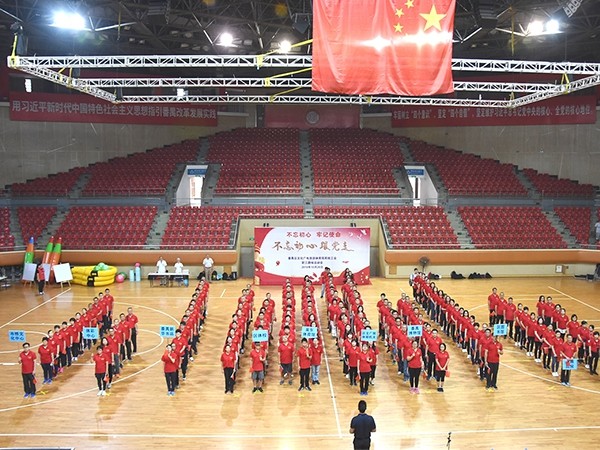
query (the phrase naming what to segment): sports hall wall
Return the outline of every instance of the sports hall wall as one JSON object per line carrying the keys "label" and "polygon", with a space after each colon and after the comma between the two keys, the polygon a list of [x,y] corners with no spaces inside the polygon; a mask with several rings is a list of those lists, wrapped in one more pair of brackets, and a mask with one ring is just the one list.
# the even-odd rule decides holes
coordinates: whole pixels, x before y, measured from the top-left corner
{"label": "sports hall wall", "polygon": [[556,175],[562,178],[574,179],[584,183],[599,184],[598,171],[600,164],[600,119],[594,124],[566,125],[507,126],[491,126],[420,128],[391,128],[389,116],[372,118],[362,116],[362,124],[363,128],[373,128],[442,146],[498,160],[503,163],[515,164],[521,168],[533,168],[541,172]]}

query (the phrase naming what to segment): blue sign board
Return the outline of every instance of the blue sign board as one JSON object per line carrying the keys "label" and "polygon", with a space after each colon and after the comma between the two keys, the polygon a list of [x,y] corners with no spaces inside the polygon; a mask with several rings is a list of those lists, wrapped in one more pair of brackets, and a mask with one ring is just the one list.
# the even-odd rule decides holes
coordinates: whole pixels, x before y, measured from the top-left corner
{"label": "blue sign board", "polygon": [[264,330],[256,330],[252,332],[252,341],[255,342],[264,342],[268,341],[268,331]]}
{"label": "blue sign board", "polygon": [[187,174],[190,176],[205,176],[207,171],[207,169],[205,168],[191,168],[187,169]]}
{"label": "blue sign board", "polygon": [[97,327],[84,327],[82,331],[83,337],[83,339],[90,340],[99,339],[99,331]]}
{"label": "blue sign board", "polygon": [[495,336],[506,336],[508,332],[508,328],[507,324],[496,324],[494,325],[493,334]]}
{"label": "blue sign board", "polygon": [[174,338],[176,330],[175,326],[171,325],[161,325],[160,328],[160,337],[165,338]]}
{"label": "blue sign board", "polygon": [[318,338],[318,328],[316,327],[303,326],[302,328],[302,332],[301,337],[304,338],[310,339],[314,339]]}
{"label": "blue sign board", "polygon": [[420,337],[422,336],[423,329],[423,325],[409,325],[407,328],[407,335],[409,338]]}
{"label": "blue sign board", "polygon": [[565,370],[577,370],[578,366],[578,360],[576,359],[563,359],[562,364],[562,369]]}
{"label": "blue sign board", "polygon": [[25,331],[23,330],[9,330],[9,341],[12,342],[26,342],[26,338]]}
{"label": "blue sign board", "polygon": [[373,342],[377,340],[377,330],[369,329],[363,329],[361,332],[361,341],[366,342]]}
{"label": "blue sign board", "polygon": [[407,176],[420,177],[424,177],[425,175],[425,170],[421,168],[407,168],[406,171]]}

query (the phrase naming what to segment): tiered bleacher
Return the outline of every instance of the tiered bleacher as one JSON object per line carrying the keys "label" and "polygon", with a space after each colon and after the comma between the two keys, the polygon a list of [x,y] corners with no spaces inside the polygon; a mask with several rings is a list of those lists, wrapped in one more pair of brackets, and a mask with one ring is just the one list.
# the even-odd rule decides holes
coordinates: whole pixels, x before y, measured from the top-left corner
{"label": "tiered bleacher", "polygon": [[420,141],[413,141],[406,138],[402,141],[408,145],[415,161],[422,163],[429,163],[434,165],[450,195],[473,196],[527,196],[527,191],[517,177],[514,166],[507,164],[502,164],[495,160],[482,158],[478,156],[436,146]]}
{"label": "tiered bleacher", "polygon": [[208,162],[221,164],[219,178],[214,193],[224,195],[274,195],[299,195],[301,191],[301,175],[299,141],[299,133],[297,129],[272,128],[270,129],[237,129],[230,132],[218,134],[210,138],[210,146],[207,158]]}
{"label": "tiered bleacher", "polygon": [[310,135],[314,181],[314,191],[316,195],[371,195],[375,196],[384,195],[399,195],[398,186],[393,176],[392,169],[403,166],[403,157],[396,137],[372,130],[364,129],[311,129]]}
{"label": "tiered bleacher", "polygon": [[70,170],[46,177],[42,177],[31,180],[24,183],[16,183],[11,185],[11,193],[15,196],[31,196],[56,197],[67,196],[78,180],[88,169],[84,167],[78,167]]}
{"label": "tiered bleacher", "polygon": [[21,229],[24,244],[27,244],[30,237],[34,237],[36,243],[41,234],[57,211],[57,207],[19,207],[17,210],[17,214]]}
{"label": "tiered bleacher", "polygon": [[157,211],[156,206],[77,206],[70,209],[59,229],[54,235],[62,237],[63,248],[98,249],[117,249],[145,245],[147,238]]}
{"label": "tiered bleacher", "polygon": [[589,245],[592,208],[588,207],[557,207],[553,210],[567,227],[571,233],[576,239],[578,244]]}
{"label": "tiered bleacher", "polygon": [[539,207],[507,206],[496,206],[492,207],[480,206],[459,206],[458,210],[476,248],[524,249],[545,248],[567,248],[566,243],[548,220]]}
{"label": "tiered bleacher", "polygon": [[373,206],[315,206],[314,213],[316,218],[344,218],[381,217],[387,224],[390,234],[392,246],[396,246],[408,249],[416,249],[429,247],[454,248],[459,248],[457,238],[450,223],[442,207],[422,206],[417,207],[409,206],[396,207],[384,206],[379,207]]}
{"label": "tiered bleacher", "polygon": [[14,237],[10,232],[10,208],[0,208],[0,250],[5,251],[13,250],[15,242]]}
{"label": "tiered bleacher", "polygon": [[191,249],[218,248],[227,248],[230,244],[230,235],[232,224],[239,217],[280,218],[304,218],[303,206],[204,206],[200,207],[182,206],[172,208],[168,222],[162,239],[161,248],[170,249],[186,248]]}
{"label": "tiered bleacher", "polygon": [[543,174],[533,169],[524,169],[523,172],[539,192],[545,196],[560,197],[583,197],[590,198],[594,196],[594,187],[590,184],[580,184],[575,181],[567,179],[560,179],[555,176],[547,174]]}
{"label": "tiered bleacher", "polygon": [[180,143],[135,154],[124,157],[119,157],[103,163],[98,163],[90,167],[91,178],[82,191],[82,195],[89,196],[124,195],[128,196],[137,195],[164,195],[167,186],[172,176],[177,164],[196,161],[198,149],[198,140],[189,140]]}

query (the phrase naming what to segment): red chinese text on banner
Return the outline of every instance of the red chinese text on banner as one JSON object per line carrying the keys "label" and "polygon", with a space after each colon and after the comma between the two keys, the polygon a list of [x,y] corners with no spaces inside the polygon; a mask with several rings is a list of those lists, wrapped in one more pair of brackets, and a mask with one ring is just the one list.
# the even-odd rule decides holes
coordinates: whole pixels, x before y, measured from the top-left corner
{"label": "red chinese text on banner", "polygon": [[217,107],[212,105],[188,104],[179,103],[173,104],[133,104],[127,103],[113,104],[87,95],[45,94],[30,94],[11,92],[10,97],[10,105],[9,116],[11,120],[18,121],[109,123],[163,125],[217,126]]}
{"label": "red chinese text on banner", "polygon": [[592,124],[596,122],[596,96],[560,96],[518,108],[479,108],[457,107],[419,106],[401,106],[392,108],[391,127],[439,127],[462,126],[507,126],[569,124]]}
{"label": "red chinese text on banner", "polygon": [[451,65],[455,0],[315,0],[313,4],[313,56],[312,87],[314,91],[355,95],[390,94],[413,96],[423,96],[453,92]]}

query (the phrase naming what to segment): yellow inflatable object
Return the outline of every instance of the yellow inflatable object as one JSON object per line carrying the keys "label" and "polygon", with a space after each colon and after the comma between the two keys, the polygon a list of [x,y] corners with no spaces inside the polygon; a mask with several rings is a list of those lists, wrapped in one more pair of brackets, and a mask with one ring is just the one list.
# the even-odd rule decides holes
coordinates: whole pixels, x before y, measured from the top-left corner
{"label": "yellow inflatable object", "polygon": [[114,283],[115,276],[117,273],[117,268],[113,266],[105,266],[108,268],[104,270],[96,270],[96,266],[76,266],[72,268],[73,279],[72,283],[85,286],[96,287],[106,286]]}

